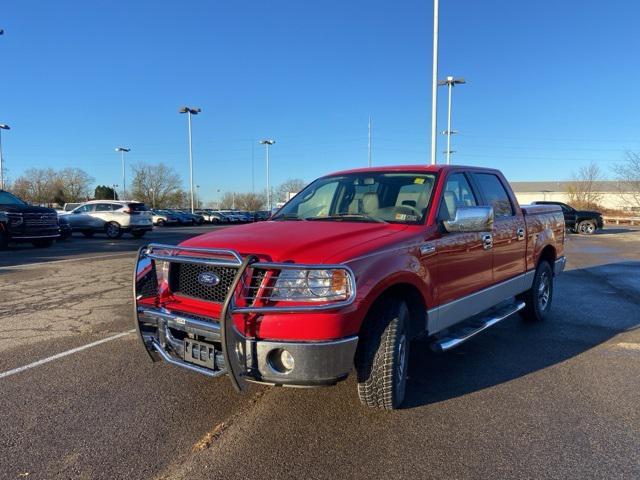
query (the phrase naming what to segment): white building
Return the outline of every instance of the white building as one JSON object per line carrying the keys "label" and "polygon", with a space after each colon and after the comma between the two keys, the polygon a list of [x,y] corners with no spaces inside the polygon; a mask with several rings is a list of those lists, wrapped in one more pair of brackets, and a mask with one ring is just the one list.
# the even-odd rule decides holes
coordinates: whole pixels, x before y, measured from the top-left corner
{"label": "white building", "polygon": [[[567,192],[571,182],[551,182],[542,181],[538,182],[510,182],[513,190],[520,204],[526,204],[536,201],[557,201],[569,203],[569,198]],[[598,203],[604,208],[629,211],[640,211],[640,207],[630,205],[628,199],[626,202],[623,194],[619,186],[619,182],[613,181],[599,181],[595,183],[595,191],[601,195],[601,199]]]}

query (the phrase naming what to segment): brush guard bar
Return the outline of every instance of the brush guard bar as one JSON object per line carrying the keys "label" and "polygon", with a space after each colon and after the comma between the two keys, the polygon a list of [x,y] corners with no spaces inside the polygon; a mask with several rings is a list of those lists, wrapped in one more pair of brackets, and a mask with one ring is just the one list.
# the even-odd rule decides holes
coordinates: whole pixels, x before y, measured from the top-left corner
{"label": "brush guard bar", "polygon": [[[245,338],[235,328],[232,314],[297,313],[340,309],[351,305],[356,297],[356,286],[354,272],[345,265],[261,262],[256,255],[248,255],[243,258],[238,252],[228,249],[184,247],[160,244],[150,244],[139,249],[134,272],[134,315],[137,332],[147,351],[153,360],[161,359],[173,365],[211,377],[217,377],[227,373],[235,390],[245,391],[248,372],[246,363]],[[191,314],[170,311],[161,306],[160,288],[157,272],[158,262],[193,264],[214,267],[231,267],[237,270],[226,295],[218,319],[207,317],[194,318]],[[342,270],[346,274],[349,284],[346,298],[338,300],[308,300],[299,302],[305,305],[288,305],[284,302],[278,302],[274,305],[237,305],[237,299],[247,300],[242,294],[248,286],[246,275],[249,268],[253,272],[260,270],[275,272],[294,269],[313,270]],[[169,327],[176,327],[185,332],[204,336],[213,341],[219,342],[221,346],[221,357],[216,353],[214,361],[215,369],[200,366],[175,357],[165,350],[168,344],[177,353],[184,347],[183,342],[174,338]],[[142,331],[141,323],[146,323],[152,318],[157,327],[155,336]],[[156,305],[139,302],[149,297],[157,299]]]}

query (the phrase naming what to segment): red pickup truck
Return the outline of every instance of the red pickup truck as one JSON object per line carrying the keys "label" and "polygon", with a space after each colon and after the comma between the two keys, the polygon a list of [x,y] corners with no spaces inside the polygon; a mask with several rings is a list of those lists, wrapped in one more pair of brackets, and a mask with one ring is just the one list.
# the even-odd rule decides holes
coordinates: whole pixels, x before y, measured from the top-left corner
{"label": "red pickup truck", "polygon": [[400,166],[345,171],[325,176],[311,183],[267,221],[217,230],[191,239],[178,246],[151,244],[139,250],[135,274],[135,323],[144,346],[154,362],[159,360],[212,377],[227,375],[238,390],[244,390],[247,381],[286,386],[315,386],[336,384],[355,368],[359,398],[365,405],[393,410],[402,404],[405,393],[410,343],[420,336],[428,341],[413,344],[445,352],[518,311],[527,320],[541,321],[551,309],[554,277],[564,269],[564,219],[558,206],[520,206],[502,174],[498,170],[459,166]]}

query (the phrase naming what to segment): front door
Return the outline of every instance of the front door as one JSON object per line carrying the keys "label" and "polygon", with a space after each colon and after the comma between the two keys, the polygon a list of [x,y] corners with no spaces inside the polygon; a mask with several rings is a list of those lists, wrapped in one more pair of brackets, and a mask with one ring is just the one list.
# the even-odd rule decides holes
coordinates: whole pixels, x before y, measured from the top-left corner
{"label": "front door", "polygon": [[[437,260],[437,300],[439,307],[434,309],[435,321],[435,331],[441,330],[477,312],[473,310],[478,303],[473,299],[472,294],[492,285],[492,250],[486,247],[486,237],[492,232],[450,233],[441,228],[441,237],[435,241]],[[478,195],[472,190],[467,174],[460,172],[452,172],[446,180],[445,187],[439,204],[438,217],[439,224],[445,220],[454,219],[458,207],[479,205]]]}

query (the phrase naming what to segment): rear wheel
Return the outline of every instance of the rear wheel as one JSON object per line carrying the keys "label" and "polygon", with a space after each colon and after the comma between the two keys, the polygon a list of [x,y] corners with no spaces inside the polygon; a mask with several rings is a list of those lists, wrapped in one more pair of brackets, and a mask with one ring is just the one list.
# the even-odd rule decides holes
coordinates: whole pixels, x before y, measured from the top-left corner
{"label": "rear wheel", "polygon": [[523,318],[530,321],[543,321],[551,308],[551,304],[553,295],[553,271],[548,261],[541,261],[536,270],[532,286],[532,288],[517,298],[525,302],[525,308],[520,312]]}
{"label": "rear wheel", "polygon": [[106,234],[108,238],[115,239],[120,238],[123,234],[123,232],[119,224],[115,222],[108,222],[105,228]]}
{"label": "rear wheel", "polygon": [[578,233],[585,235],[590,235],[594,234],[597,228],[597,226],[594,220],[583,220],[578,224],[578,228],[577,229]]}
{"label": "rear wheel", "polygon": [[404,400],[406,388],[410,339],[409,335],[410,317],[409,311],[405,302],[396,298],[389,298],[384,300],[369,313],[361,336],[356,355],[356,366],[358,383],[357,387],[360,400],[366,406],[392,410],[398,408]]}
{"label": "rear wheel", "polygon": [[53,245],[53,240],[49,239],[43,239],[41,240],[37,240],[32,242],[33,246],[37,248],[47,248]]}

